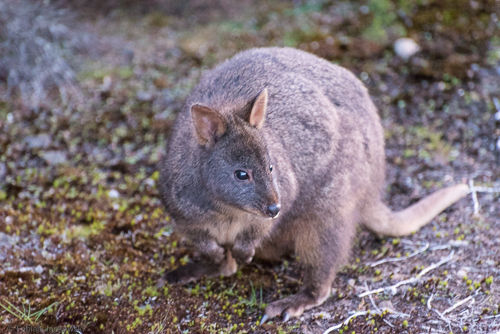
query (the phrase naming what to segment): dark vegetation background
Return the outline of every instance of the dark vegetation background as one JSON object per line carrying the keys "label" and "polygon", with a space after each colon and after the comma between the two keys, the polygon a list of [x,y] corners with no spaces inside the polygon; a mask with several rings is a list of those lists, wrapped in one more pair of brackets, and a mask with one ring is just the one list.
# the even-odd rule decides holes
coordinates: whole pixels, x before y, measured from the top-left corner
{"label": "dark vegetation background", "polygon": [[[158,174],[155,169],[176,113],[203,70],[243,49],[258,46],[292,46],[306,50],[353,70],[369,88],[383,118],[386,131],[388,171],[387,202],[399,209],[440,187],[472,177],[479,186],[499,187],[500,113],[500,2],[493,0],[232,1],[228,0],[66,1],[0,0],[0,333],[23,333],[34,328],[47,332],[102,333],[242,333],[269,332],[320,333],[358,311],[372,311],[348,322],[334,332],[355,333],[498,333],[500,329],[500,207],[497,193],[479,193],[480,212],[474,216],[471,198],[460,201],[417,234],[401,239],[378,239],[361,229],[350,263],[337,275],[332,296],[325,304],[288,323],[257,325],[266,303],[297,290],[301,279],[293,260],[273,267],[258,263],[245,266],[232,278],[206,280],[183,287],[161,285],[162,273],[189,261],[189,254],[172,233],[157,196]],[[454,251],[452,259],[425,275],[418,283],[368,297],[357,297],[364,290],[388,286],[417,275],[422,270]],[[406,61],[394,52],[394,42],[401,37],[412,38],[421,50]],[[400,258],[400,262],[388,262],[372,267],[369,263],[386,258]],[[428,248],[412,257],[404,258],[428,243]]]}

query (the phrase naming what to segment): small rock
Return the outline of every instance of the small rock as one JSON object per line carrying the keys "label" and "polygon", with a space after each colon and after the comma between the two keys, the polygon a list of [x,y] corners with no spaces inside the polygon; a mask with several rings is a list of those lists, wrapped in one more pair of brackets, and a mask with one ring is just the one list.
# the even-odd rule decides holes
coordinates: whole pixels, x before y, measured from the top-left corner
{"label": "small rock", "polygon": [[138,91],[136,96],[139,101],[144,102],[148,102],[152,100],[153,96],[154,95],[150,92],[144,91]]}
{"label": "small rock", "polygon": [[122,54],[126,63],[131,64],[132,64],[134,59],[135,55],[134,51],[131,49],[127,49],[123,50]]}
{"label": "small rock", "polygon": [[7,174],[7,166],[4,164],[6,163],[0,162],[0,180],[3,180]]}
{"label": "small rock", "polygon": [[0,162],[0,180],[4,180],[7,173],[7,168],[5,163]]}
{"label": "small rock", "polygon": [[322,312],[317,312],[312,314],[312,317],[318,319],[318,318],[321,319],[327,320],[332,318],[332,316],[327,312],[326,312],[320,311]]}
{"label": "small rock", "polygon": [[494,115],[494,117],[496,121],[500,121],[500,101],[495,97],[492,99],[495,107],[497,111]]}
{"label": "small rock", "polygon": [[385,301],[381,301],[378,306],[379,306],[380,309],[385,310],[394,311],[394,307],[391,301],[389,300],[383,300]]}
{"label": "small rock", "polygon": [[49,165],[56,165],[65,163],[67,160],[66,152],[62,151],[45,151],[40,154],[41,158],[45,160]]}
{"label": "small rock", "polygon": [[47,134],[43,133],[42,134],[31,136],[27,136],[24,141],[30,149],[47,148],[49,147],[52,142],[51,136]]}
{"label": "small rock", "polygon": [[119,192],[117,190],[113,189],[108,192],[108,197],[111,198],[119,198],[120,196]]}
{"label": "small rock", "polygon": [[113,85],[112,80],[110,76],[104,76],[102,84],[99,89],[100,96],[102,99],[106,99],[110,97],[111,96],[111,92],[112,86]]}
{"label": "small rock", "polygon": [[19,237],[15,235],[11,235],[0,232],[0,247],[5,247],[9,248],[15,245],[19,242]]}
{"label": "small rock", "polygon": [[400,38],[395,41],[394,46],[394,50],[397,55],[403,59],[406,60],[421,50],[420,46],[412,39],[408,38]]}
{"label": "small rock", "polygon": [[109,92],[111,90],[112,84],[112,80],[110,76],[105,76],[103,79],[102,86],[101,84],[100,91],[103,92]]}
{"label": "small rock", "polygon": [[56,259],[56,254],[51,253],[44,249],[41,251],[41,255],[44,259],[52,261]]}
{"label": "small rock", "polygon": [[33,273],[35,272],[35,268],[33,267],[22,267],[17,270],[14,269],[16,268],[12,268],[12,272],[21,273]]}
{"label": "small rock", "polygon": [[144,182],[146,185],[152,188],[155,186],[155,181],[153,179],[149,178],[147,178]]}
{"label": "small rock", "polygon": [[495,265],[495,261],[492,259],[487,259],[485,262],[485,264],[489,266],[493,266]]}
{"label": "small rock", "polygon": [[466,277],[467,277],[467,270],[463,268],[462,268],[457,272],[457,276],[461,278]]}

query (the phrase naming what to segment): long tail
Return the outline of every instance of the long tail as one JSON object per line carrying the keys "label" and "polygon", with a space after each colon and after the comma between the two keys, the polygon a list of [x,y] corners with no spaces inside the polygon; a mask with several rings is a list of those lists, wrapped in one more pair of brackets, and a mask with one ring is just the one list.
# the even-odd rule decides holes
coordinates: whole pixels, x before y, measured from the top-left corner
{"label": "long tail", "polygon": [[407,235],[418,230],[423,226],[431,221],[435,216],[454,203],[465,196],[470,192],[468,185],[464,184],[459,184],[438,190],[405,209],[395,212],[391,211],[386,205],[381,202],[378,203],[367,212],[363,223],[367,228],[380,235],[397,237]]}

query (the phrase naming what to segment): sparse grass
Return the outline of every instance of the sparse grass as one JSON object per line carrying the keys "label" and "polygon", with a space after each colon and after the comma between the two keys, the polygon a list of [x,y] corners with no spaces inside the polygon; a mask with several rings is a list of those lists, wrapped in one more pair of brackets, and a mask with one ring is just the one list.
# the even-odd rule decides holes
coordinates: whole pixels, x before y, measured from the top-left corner
{"label": "sparse grass", "polygon": [[15,317],[24,322],[31,324],[35,324],[39,320],[41,316],[50,311],[60,303],[58,302],[54,302],[46,307],[41,309],[38,311],[32,311],[30,304],[26,307],[23,303],[22,310],[11,303],[8,300],[4,299],[0,302],[0,306],[6,311],[11,314]]}
{"label": "sparse grass", "polygon": [[254,286],[252,282],[250,282],[250,297],[247,299],[242,300],[242,304],[243,304],[250,308],[255,308],[261,310],[265,309],[265,308],[267,304],[263,302],[263,297],[262,286],[259,287],[258,296],[257,295],[257,290]]}

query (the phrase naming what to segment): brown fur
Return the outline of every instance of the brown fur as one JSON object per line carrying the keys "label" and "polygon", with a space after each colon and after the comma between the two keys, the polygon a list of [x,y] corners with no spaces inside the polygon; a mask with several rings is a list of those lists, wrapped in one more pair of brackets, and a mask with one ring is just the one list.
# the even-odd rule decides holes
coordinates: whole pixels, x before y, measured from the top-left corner
{"label": "brown fur", "polygon": [[[404,235],[416,230],[469,191],[465,185],[445,188],[400,212],[393,212],[380,200],[385,178],[385,161],[383,133],[378,114],[364,86],[351,72],[310,54],[290,48],[264,48],[245,51],[207,72],[193,91],[176,121],[161,168],[160,192],[167,210],[174,220],[176,230],[188,238],[205,257],[205,262],[193,263],[170,274],[171,281],[182,282],[217,273],[231,274],[235,257],[239,263],[249,262],[255,256],[269,260],[277,260],[287,254],[297,254],[305,269],[304,287],[297,294],[272,303],[266,309],[266,316],[299,316],[305,310],[320,304],[327,298],[336,272],[347,260],[357,225],[361,223],[377,233],[387,235]],[[270,220],[269,206],[280,204],[282,210],[277,218]],[[248,172],[249,180],[237,180],[235,172],[241,170]]]}

